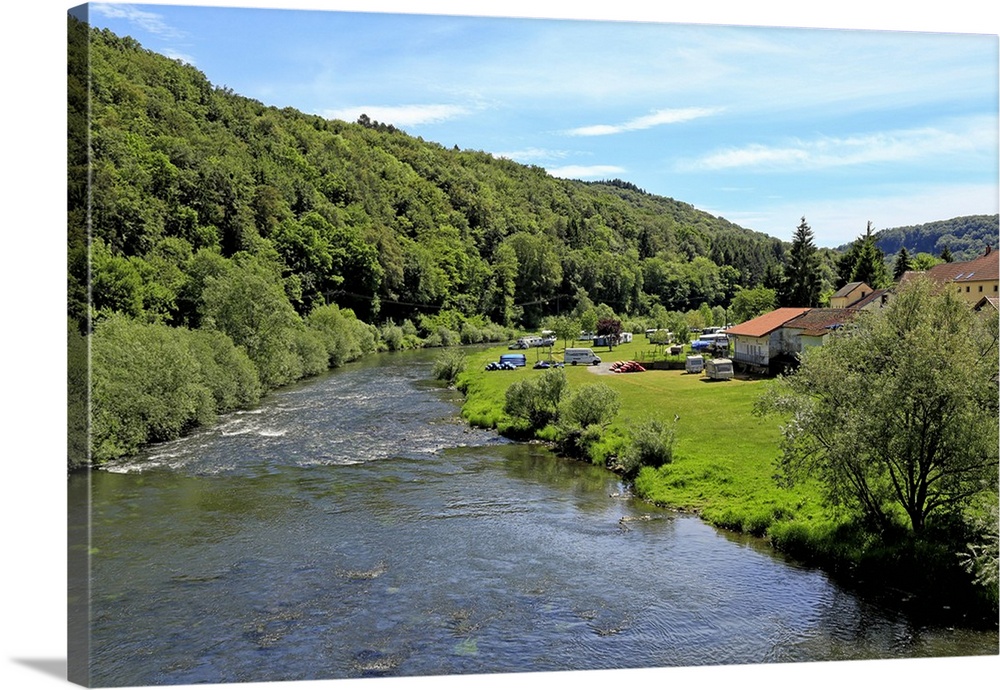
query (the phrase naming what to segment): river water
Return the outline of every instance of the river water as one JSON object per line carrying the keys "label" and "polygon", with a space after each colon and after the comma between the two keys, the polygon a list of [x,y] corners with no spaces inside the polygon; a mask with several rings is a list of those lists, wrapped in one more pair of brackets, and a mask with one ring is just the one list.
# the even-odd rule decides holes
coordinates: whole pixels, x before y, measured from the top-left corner
{"label": "river water", "polygon": [[[268,396],[258,409],[222,418],[218,425],[91,474],[91,682],[98,686],[125,686],[723,664],[997,654],[997,632],[922,626],[837,586],[820,570],[798,567],[755,540],[716,531],[696,518],[663,511],[629,497],[615,474],[556,456],[542,446],[510,443],[486,431],[469,429],[458,417],[458,395],[428,380],[434,352],[377,356]],[[71,502],[81,505],[88,499],[86,475],[70,477]]]}

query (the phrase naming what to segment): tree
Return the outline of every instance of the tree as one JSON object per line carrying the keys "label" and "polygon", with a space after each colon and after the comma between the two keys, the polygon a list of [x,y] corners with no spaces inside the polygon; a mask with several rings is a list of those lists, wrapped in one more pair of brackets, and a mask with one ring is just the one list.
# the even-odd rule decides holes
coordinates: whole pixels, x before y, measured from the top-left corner
{"label": "tree", "polygon": [[556,368],[543,371],[541,376],[520,380],[513,383],[506,389],[504,411],[510,416],[525,421],[531,429],[540,429],[550,422],[557,420],[560,403],[567,387],[566,373],[561,369]]}
{"label": "tree", "polygon": [[596,328],[596,335],[606,337],[609,349],[613,349],[613,346],[619,342],[622,331],[622,325],[620,320],[616,318],[604,317],[598,321]]}
{"label": "tree", "polygon": [[953,258],[951,253],[947,245],[945,245],[942,250],[940,254],[940,258],[942,262],[948,263],[952,262]]}
{"label": "tree", "polygon": [[569,343],[575,340],[579,335],[581,329],[578,321],[569,316],[560,315],[551,317],[545,322],[549,330],[552,330],[556,338],[564,341],[564,347],[568,347]]}
{"label": "tree", "polygon": [[730,315],[734,323],[742,323],[756,317],[769,312],[776,308],[777,300],[776,290],[762,286],[748,289],[743,289],[736,293],[730,306]]}
{"label": "tree", "polygon": [[818,306],[821,289],[820,263],[816,248],[813,242],[813,233],[804,216],[793,234],[793,241],[789,252],[781,302],[783,306],[806,307]]}
{"label": "tree", "polygon": [[998,405],[996,382],[998,376],[997,321],[973,312],[949,291],[938,292],[930,281],[918,280],[906,285],[884,310],[862,316],[849,331],[823,347],[807,350],[798,372],[778,380],[778,385],[758,402],[757,412],[780,412],[788,417],[783,429],[781,475],[787,482],[810,476],[820,479],[830,500],[856,510],[879,529],[889,529],[901,519],[920,534],[933,516],[957,515],[977,493],[997,491]]}
{"label": "tree", "polygon": [[888,286],[889,280],[883,252],[879,249],[872,233],[872,224],[869,220],[866,233],[855,240],[850,249],[838,262],[838,268],[844,285],[848,282],[863,282],[873,288],[878,289]]}
{"label": "tree", "polygon": [[905,247],[902,247],[897,256],[893,269],[893,281],[898,282],[906,271],[913,270],[910,257]]}

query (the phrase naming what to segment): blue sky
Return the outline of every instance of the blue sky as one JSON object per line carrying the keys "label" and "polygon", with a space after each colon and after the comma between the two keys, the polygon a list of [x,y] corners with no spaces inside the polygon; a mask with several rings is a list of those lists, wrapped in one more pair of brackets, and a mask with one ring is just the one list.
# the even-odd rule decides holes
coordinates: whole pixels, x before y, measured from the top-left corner
{"label": "blue sky", "polygon": [[623,178],[650,192],[678,199],[744,226],[786,239],[804,215],[822,246],[838,246],[862,233],[870,219],[878,229],[998,210],[998,46],[997,35],[737,26],[635,21],[493,17],[403,13],[406,4],[380,12],[358,12],[357,4],[273,2],[266,7],[321,7],[329,10],[91,3],[91,23],[137,38],[148,49],[195,64],[211,81],[268,104],[353,121],[362,113],[443,145],[486,151],[547,169],[554,176],[584,179]]}

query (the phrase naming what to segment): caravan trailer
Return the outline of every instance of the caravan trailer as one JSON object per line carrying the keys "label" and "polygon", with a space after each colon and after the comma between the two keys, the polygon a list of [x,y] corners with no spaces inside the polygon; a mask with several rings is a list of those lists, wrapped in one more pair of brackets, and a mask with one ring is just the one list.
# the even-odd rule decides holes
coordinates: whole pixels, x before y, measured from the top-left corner
{"label": "caravan trailer", "polygon": [[711,359],[705,365],[705,373],[708,378],[714,380],[728,380],[732,378],[734,374],[733,364],[730,359]]}
{"label": "caravan trailer", "polygon": [[704,358],[700,355],[689,355],[686,359],[686,364],[685,368],[687,373],[701,373],[704,368]]}

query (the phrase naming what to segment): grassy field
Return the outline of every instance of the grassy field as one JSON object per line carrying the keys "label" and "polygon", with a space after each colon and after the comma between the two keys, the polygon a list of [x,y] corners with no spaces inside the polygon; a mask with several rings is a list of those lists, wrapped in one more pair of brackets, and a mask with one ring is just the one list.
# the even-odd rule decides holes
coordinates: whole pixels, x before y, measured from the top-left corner
{"label": "grassy field", "polygon": [[[621,407],[617,416],[593,451],[592,461],[603,464],[610,455],[620,453],[629,441],[631,428],[645,418],[655,417],[669,423],[677,417],[674,462],[657,469],[643,468],[635,482],[635,492],[643,498],[659,504],[698,513],[711,524],[781,540],[794,535],[797,540],[829,533],[838,523],[834,514],[822,505],[818,486],[801,484],[793,489],[779,488],[773,478],[779,447],[779,420],[755,417],[751,407],[768,384],[767,380],[714,381],[676,369],[623,374],[599,373],[596,367],[565,366],[570,391],[584,384],[602,382],[620,392]],[[462,414],[472,424],[509,432],[515,427],[503,412],[505,390],[514,380],[542,374],[531,367],[537,359],[549,359],[548,351],[525,350],[529,367],[512,371],[485,371],[486,364],[508,351],[504,346],[481,351],[469,357],[466,371],[458,379],[467,397]],[[640,360],[654,348],[640,335],[634,343],[617,346],[610,352],[606,347],[594,349],[605,364],[620,360]],[[562,347],[552,349],[551,359],[562,361]],[[538,436],[554,439],[555,429],[543,429]]]}

